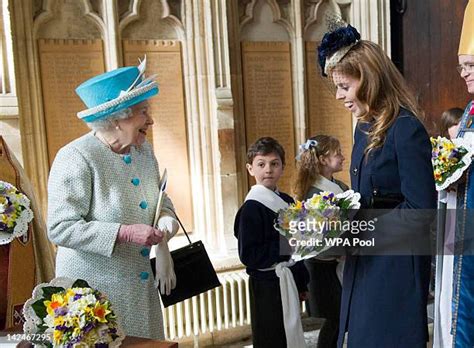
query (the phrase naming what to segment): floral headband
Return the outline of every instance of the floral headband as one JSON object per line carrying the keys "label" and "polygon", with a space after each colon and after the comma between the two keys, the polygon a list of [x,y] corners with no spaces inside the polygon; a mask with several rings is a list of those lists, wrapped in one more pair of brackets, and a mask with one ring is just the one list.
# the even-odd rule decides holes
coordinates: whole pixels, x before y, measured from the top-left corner
{"label": "floral headband", "polygon": [[306,143],[299,145],[299,153],[296,157],[297,162],[298,161],[301,160],[301,155],[306,151],[317,147],[318,143],[316,140],[312,139],[308,139],[306,142]]}

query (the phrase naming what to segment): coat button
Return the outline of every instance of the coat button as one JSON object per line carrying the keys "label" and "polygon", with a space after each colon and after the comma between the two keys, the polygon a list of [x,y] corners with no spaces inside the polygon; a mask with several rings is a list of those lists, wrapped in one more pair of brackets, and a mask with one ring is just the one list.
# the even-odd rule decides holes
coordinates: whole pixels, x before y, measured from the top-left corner
{"label": "coat button", "polygon": [[128,155],[124,155],[122,158],[123,160],[126,164],[130,164],[132,161],[131,155],[130,154],[126,154]]}
{"label": "coat button", "polygon": [[148,257],[150,253],[150,250],[147,248],[143,248],[142,250],[141,248],[140,254],[144,257]]}
{"label": "coat button", "polygon": [[146,209],[148,205],[147,202],[143,200],[144,201],[141,201],[139,205],[141,209]]}
{"label": "coat button", "polygon": [[358,168],[356,167],[352,169],[352,173],[353,175],[357,175],[358,171]]}
{"label": "coat button", "polygon": [[147,272],[141,272],[140,275],[140,279],[143,280],[147,280],[149,277],[149,273]]}
{"label": "coat button", "polygon": [[137,186],[141,183],[140,182],[139,178],[135,178],[131,179],[131,183],[135,186]]}

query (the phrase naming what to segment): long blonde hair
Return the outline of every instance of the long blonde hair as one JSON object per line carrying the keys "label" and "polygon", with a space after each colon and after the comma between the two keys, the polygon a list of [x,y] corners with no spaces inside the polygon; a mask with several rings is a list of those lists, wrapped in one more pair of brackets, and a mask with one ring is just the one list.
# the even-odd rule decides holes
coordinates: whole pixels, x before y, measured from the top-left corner
{"label": "long blonde hair", "polygon": [[334,137],[326,135],[318,135],[310,138],[310,140],[315,140],[318,144],[315,146],[310,146],[309,149],[303,150],[300,155],[300,158],[297,169],[296,181],[294,186],[294,190],[297,200],[304,200],[312,185],[320,173],[320,163],[319,156],[328,156],[341,150],[341,146],[339,140]]}
{"label": "long blonde hair", "polygon": [[368,106],[368,111],[360,117],[359,121],[367,123],[375,121],[368,133],[368,144],[365,150],[366,154],[384,144],[387,131],[394,122],[402,107],[410,111],[423,121],[423,114],[414,96],[410,91],[402,75],[384,52],[379,45],[366,40],[362,40],[353,46],[340,62],[329,72],[329,76],[336,72],[358,79],[360,83],[356,95],[359,100]]}

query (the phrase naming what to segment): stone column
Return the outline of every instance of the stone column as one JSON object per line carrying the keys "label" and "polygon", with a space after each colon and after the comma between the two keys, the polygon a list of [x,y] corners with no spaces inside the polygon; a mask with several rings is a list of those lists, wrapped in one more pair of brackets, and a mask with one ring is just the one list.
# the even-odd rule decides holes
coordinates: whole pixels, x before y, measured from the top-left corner
{"label": "stone column", "polygon": [[15,64],[15,77],[18,94],[18,101],[20,128],[24,167],[36,190],[40,204],[45,209],[47,202],[47,181],[49,169],[48,164],[46,138],[43,111],[41,102],[39,69],[36,45],[36,41],[34,37],[33,22],[34,17],[32,1],[19,1],[9,0],[9,5],[11,16],[11,22],[13,42],[13,52]]}

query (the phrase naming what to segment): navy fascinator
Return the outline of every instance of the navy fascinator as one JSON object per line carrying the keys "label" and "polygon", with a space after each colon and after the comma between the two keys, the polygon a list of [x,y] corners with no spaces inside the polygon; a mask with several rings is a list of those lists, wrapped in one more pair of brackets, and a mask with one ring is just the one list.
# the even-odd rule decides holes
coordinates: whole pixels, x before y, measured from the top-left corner
{"label": "navy fascinator", "polygon": [[324,36],[318,49],[318,56],[319,64],[321,68],[322,75],[326,77],[327,75],[327,71],[326,61],[339,50],[346,48],[345,52],[339,58],[336,62],[332,62],[335,64],[346,54],[353,45],[359,41],[361,37],[359,33],[355,28],[348,24],[347,25],[338,27],[338,28],[332,31],[327,32]]}

